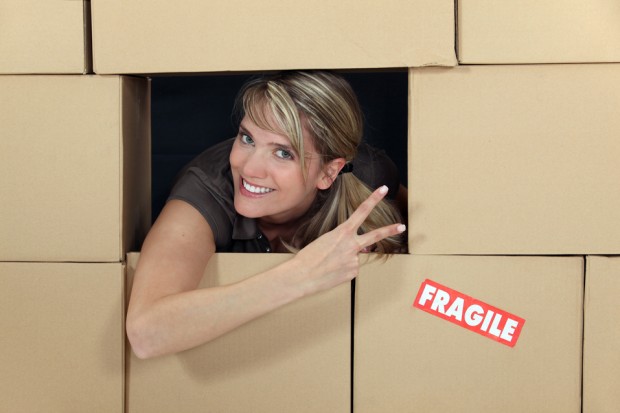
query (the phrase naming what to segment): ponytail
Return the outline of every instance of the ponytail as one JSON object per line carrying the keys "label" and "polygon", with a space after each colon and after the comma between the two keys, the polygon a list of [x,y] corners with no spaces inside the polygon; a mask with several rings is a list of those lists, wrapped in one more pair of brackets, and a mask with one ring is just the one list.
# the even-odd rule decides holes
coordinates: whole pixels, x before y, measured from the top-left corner
{"label": "ponytail", "polygon": [[[285,244],[289,250],[295,251],[304,247],[312,241],[346,221],[361,204],[371,195],[372,191],[358,178],[351,173],[346,173],[338,176],[329,189],[319,192],[314,203],[315,207],[309,210],[304,223],[296,232],[290,244]],[[403,222],[397,208],[388,200],[384,199],[375,206],[359,229],[358,234],[362,234],[398,222]],[[371,251],[380,254],[388,254],[406,252],[404,234],[398,234],[379,241]]]}

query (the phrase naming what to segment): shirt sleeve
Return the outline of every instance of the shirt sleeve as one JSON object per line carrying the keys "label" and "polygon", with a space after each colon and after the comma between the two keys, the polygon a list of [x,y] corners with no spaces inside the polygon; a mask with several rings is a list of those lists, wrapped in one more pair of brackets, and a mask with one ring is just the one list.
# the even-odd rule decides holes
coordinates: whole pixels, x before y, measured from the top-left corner
{"label": "shirt sleeve", "polygon": [[233,186],[228,157],[230,152],[231,145],[226,140],[226,145],[219,144],[205,151],[187,165],[180,174],[169,195],[168,200],[176,199],[184,201],[196,208],[207,221],[214,235],[217,250],[224,250],[232,243],[232,230],[235,217]]}

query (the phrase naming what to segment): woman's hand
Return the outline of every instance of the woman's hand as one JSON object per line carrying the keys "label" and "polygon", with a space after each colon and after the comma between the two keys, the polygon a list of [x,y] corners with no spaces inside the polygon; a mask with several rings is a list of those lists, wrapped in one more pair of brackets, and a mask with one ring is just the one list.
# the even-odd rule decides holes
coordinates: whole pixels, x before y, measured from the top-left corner
{"label": "woman's hand", "polygon": [[388,191],[387,186],[382,186],[373,192],[346,221],[331,231],[323,235],[298,252],[294,259],[297,271],[302,274],[301,285],[304,295],[308,295],[331,288],[346,281],[350,281],[358,275],[360,266],[359,253],[385,238],[404,232],[407,227],[399,223],[383,227],[361,235],[356,234],[359,228],[373,209],[384,197]]}

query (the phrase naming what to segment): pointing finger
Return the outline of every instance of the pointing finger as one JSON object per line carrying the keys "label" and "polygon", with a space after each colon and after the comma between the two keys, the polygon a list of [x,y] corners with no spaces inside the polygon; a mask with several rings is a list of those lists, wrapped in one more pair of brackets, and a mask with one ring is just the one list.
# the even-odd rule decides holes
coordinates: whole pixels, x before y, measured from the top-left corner
{"label": "pointing finger", "polygon": [[387,186],[383,185],[377,189],[363,202],[359,206],[350,216],[345,223],[351,228],[355,230],[361,226],[376,205],[384,198],[388,191]]}
{"label": "pointing finger", "polygon": [[360,248],[364,248],[372,245],[377,243],[382,240],[388,237],[402,233],[406,230],[406,226],[403,224],[393,224],[387,226],[376,229],[367,233],[363,234],[358,237],[358,243],[360,244]]}

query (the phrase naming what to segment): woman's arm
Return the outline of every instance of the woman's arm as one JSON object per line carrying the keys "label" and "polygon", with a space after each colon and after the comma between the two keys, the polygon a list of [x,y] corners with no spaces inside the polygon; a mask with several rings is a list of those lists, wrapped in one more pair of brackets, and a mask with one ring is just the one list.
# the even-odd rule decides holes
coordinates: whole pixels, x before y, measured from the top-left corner
{"label": "woman's arm", "polygon": [[215,249],[212,231],[203,216],[192,206],[182,201],[174,200],[168,202],[145,240],[136,271],[127,316],[127,335],[134,351],[139,358],[146,358],[181,351],[208,341],[258,316],[287,303],[301,295],[294,286],[283,282],[285,275],[276,268],[252,278],[232,285],[206,289],[196,289],[203,275],[205,268]]}
{"label": "woman's arm", "polygon": [[127,334],[135,354],[142,359],[181,351],[209,341],[251,320],[304,296],[331,288],[355,277],[359,271],[358,253],[362,248],[388,236],[394,235],[405,230],[394,224],[357,237],[357,229],[371,210],[385,196],[385,190],[379,189],[372,194],[345,223],[316,240],[287,261],[271,269],[234,284],[206,289],[196,289],[203,275],[205,268],[215,249],[212,231],[200,213],[183,201],[173,200],[167,204],[145,240],[134,279],[127,317]]}

